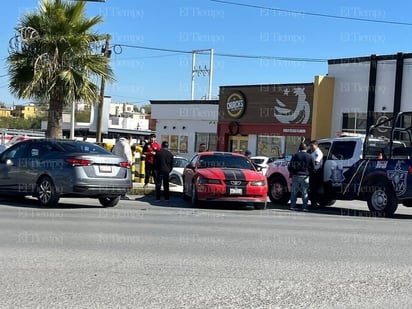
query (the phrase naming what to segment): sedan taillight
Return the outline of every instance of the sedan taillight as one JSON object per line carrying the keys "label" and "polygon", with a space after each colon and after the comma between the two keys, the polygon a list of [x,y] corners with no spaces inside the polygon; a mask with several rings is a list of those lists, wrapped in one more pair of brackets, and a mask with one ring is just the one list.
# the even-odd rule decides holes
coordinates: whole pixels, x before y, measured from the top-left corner
{"label": "sedan taillight", "polygon": [[125,161],[124,161],[120,163],[120,166],[124,168],[129,168],[130,166],[129,162]]}
{"label": "sedan taillight", "polygon": [[66,158],[65,161],[71,165],[74,166],[89,166],[93,164],[93,161],[84,159],[68,158]]}

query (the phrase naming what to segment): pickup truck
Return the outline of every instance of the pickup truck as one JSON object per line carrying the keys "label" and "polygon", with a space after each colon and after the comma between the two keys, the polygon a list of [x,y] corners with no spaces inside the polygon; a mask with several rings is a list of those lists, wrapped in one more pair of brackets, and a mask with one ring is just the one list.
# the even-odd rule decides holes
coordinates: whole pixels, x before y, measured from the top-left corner
{"label": "pickup truck", "polygon": [[[323,165],[320,171],[321,179],[316,192],[310,192],[311,207],[330,206],[337,200],[361,200],[366,201],[369,209],[374,215],[385,216],[391,216],[396,212],[399,202],[408,207],[412,207],[412,112],[402,112],[371,127],[367,134],[361,135],[353,134],[317,140],[324,155]],[[291,179],[287,168],[289,160],[277,160],[269,165],[266,175],[268,180],[268,194],[272,203],[285,204],[290,200]]]}

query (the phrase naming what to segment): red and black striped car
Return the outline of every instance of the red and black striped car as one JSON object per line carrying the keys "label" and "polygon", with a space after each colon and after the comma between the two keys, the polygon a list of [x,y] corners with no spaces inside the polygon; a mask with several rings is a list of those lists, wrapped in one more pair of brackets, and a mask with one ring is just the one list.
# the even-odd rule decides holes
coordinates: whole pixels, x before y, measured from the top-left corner
{"label": "red and black striped car", "polygon": [[242,154],[227,152],[216,152],[208,151],[196,154],[185,168],[183,174],[183,194],[184,198],[190,198],[191,202],[194,207],[200,202],[235,202],[245,204],[251,204],[257,209],[265,209],[267,202],[267,195],[268,189],[266,177],[259,172],[248,158]]}

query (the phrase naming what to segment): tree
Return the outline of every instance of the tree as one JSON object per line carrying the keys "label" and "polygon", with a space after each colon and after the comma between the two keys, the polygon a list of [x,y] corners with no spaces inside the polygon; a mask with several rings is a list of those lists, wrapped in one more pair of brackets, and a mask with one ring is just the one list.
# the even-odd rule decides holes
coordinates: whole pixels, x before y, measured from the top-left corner
{"label": "tree", "polygon": [[31,12],[24,15],[16,28],[16,35],[11,41],[9,55],[7,59],[10,78],[9,90],[19,98],[49,102],[47,137],[56,138],[62,137],[62,121],[63,107],[78,101],[92,104],[99,101],[99,86],[93,82],[99,76],[107,81],[114,81],[113,73],[109,63],[109,58],[101,54],[96,54],[93,49],[108,35],[100,35],[92,32],[92,28],[103,21],[101,16],[85,18],[85,1],[75,2],[56,0],[42,0],[39,6],[39,13]]}

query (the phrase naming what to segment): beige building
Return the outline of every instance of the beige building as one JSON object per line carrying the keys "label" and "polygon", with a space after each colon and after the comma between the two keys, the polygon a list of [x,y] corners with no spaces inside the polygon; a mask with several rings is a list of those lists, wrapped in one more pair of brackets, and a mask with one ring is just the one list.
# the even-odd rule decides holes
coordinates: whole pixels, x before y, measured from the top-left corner
{"label": "beige building", "polygon": [[38,105],[33,104],[30,104],[26,105],[18,105],[14,106],[14,108],[11,112],[11,116],[21,118],[28,119],[37,117],[40,111]]}
{"label": "beige building", "polygon": [[11,109],[4,108],[0,108],[0,118],[5,117],[10,117],[11,115]]}

